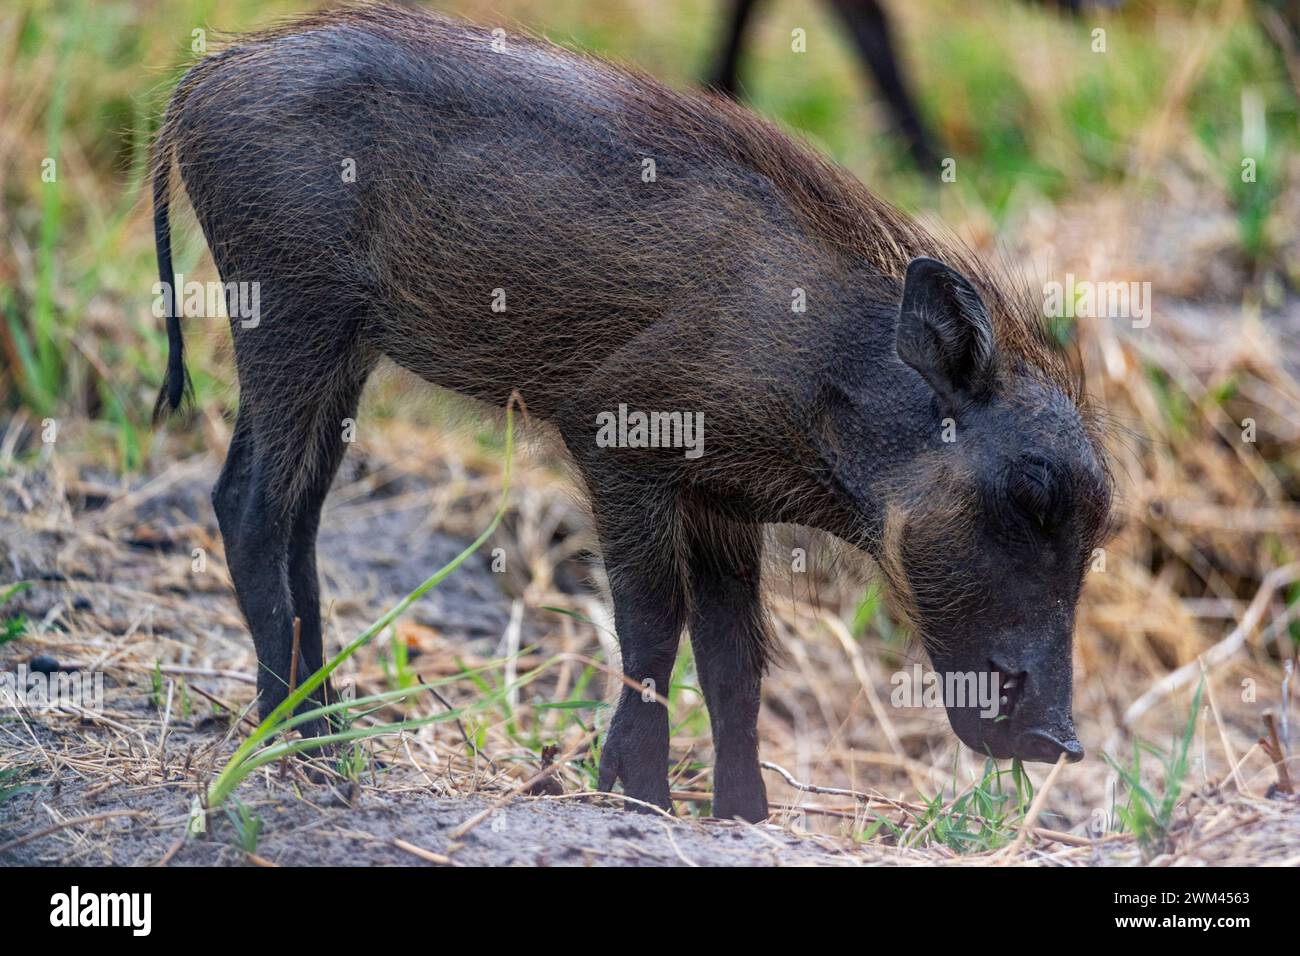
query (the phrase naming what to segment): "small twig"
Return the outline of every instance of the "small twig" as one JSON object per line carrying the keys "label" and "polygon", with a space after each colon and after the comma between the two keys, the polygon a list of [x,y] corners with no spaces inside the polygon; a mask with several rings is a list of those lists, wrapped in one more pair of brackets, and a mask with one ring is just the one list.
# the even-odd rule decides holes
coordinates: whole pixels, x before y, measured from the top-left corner
{"label": "small twig", "polygon": [[454,865],[454,861],[450,857],[423,848],[399,838],[393,838],[391,842],[393,846],[428,862],[440,865],[449,866]]}
{"label": "small twig", "polygon": [[1090,846],[1099,841],[1090,837],[1043,828],[1035,827],[1031,834],[1038,839],[1052,841],[1065,845],[1078,847],[1083,846]]}
{"label": "small twig", "polygon": [[184,845],[186,837],[182,836],[174,841],[162,857],[152,866],[156,867],[166,867]]}
{"label": "small twig", "polygon": [[698,864],[684,855],[677,843],[672,832],[672,827],[669,823],[661,821],[665,829],[668,840],[675,854],[683,863],[692,868],[698,868]]}
{"label": "small twig", "polygon": [[256,677],[241,671],[164,664],[157,668],[137,665],[126,663],[122,663],[115,666],[130,672],[151,673],[156,669],[160,670],[162,674],[230,680],[256,686]]}
{"label": "small twig", "polygon": [[1193,852],[1229,833],[1257,823],[1261,818],[1260,813],[1254,813],[1249,816],[1234,822],[1220,829],[1215,830],[1196,842],[1179,848],[1179,857],[1184,861],[1188,859]]}
{"label": "small twig", "polygon": [[287,696],[292,696],[297,689],[297,670],[300,651],[301,637],[301,619],[295,615],[293,619],[292,636],[292,653],[291,657]]}
{"label": "small twig", "polygon": [[[676,817],[654,804],[619,793],[583,790],[570,793],[558,794],[545,794],[537,796],[536,800],[565,800],[594,801],[615,800],[640,807],[669,820],[678,821]],[[673,799],[678,799],[675,792],[672,795]]]}
{"label": "small twig", "polygon": [[[490,755],[480,750],[476,744],[470,738],[460,717],[456,715],[454,722],[459,730],[466,744],[475,756],[482,756],[488,763],[495,773],[498,768]],[[454,712],[456,708],[431,684],[427,689],[434,698],[449,712]],[[421,684],[429,684],[417,671],[416,677]]]}
{"label": "small twig", "polygon": [[189,689],[232,714],[238,715],[241,720],[254,730],[260,725],[248,715],[250,708],[241,709],[197,685],[191,685]]}
{"label": "small twig", "polygon": [[518,709],[520,688],[516,684],[518,660],[522,630],[524,603],[521,599],[516,599],[512,604],[510,616],[503,640],[505,653],[504,683],[509,689],[508,702],[511,713]]}
{"label": "small twig", "polygon": [[1023,823],[1014,841],[997,855],[1000,863],[1008,863],[1023,847],[1031,832],[1035,829],[1037,820],[1046,802],[1046,798],[1051,790],[1060,771],[1066,762],[1066,755],[1062,753],[1033,800]]}
{"label": "small twig", "polygon": [[1268,734],[1267,740],[1261,739],[1260,744],[1273,761],[1278,777],[1278,789],[1282,792],[1289,794],[1294,792],[1286,762],[1285,756],[1280,742],[1276,720],[1272,711],[1267,711],[1262,715]]}
{"label": "small twig", "polygon": [[1207,699],[1218,731],[1228,764],[1232,768],[1230,776],[1239,793],[1245,793],[1244,785],[1239,773],[1235,751],[1231,743],[1214,695],[1212,684],[1207,670],[1202,661],[1201,665]]}
{"label": "small twig", "polygon": [[380,837],[364,831],[350,830],[335,830],[339,835],[351,839],[369,841],[390,845],[427,862],[444,866],[454,866],[458,865],[449,856],[431,851],[397,837]]}
{"label": "small twig", "polygon": [[912,808],[900,802],[881,796],[875,796],[854,790],[816,785],[799,781],[786,769],[772,762],[761,761],[759,766],[777,773],[794,789],[815,794],[850,797],[868,805],[884,805],[908,812],[914,812]]}
{"label": "small twig", "polygon": [[1300,578],[1300,564],[1291,564],[1273,570],[1266,575],[1238,625],[1224,638],[1194,660],[1161,678],[1125,711],[1120,726],[1127,730],[1143,715],[1155,705],[1202,674],[1202,661],[1207,669],[1221,664],[1236,654],[1256,631],[1275,591]]}
{"label": "small twig", "polygon": [[148,817],[147,812],[138,810],[112,810],[66,820],[27,834],[0,845],[0,855],[21,845],[34,840],[42,838],[65,828],[98,822],[106,819],[120,817]]}
{"label": "small twig", "polygon": [[166,753],[166,739],[174,696],[175,680],[169,680],[167,698],[160,732],[158,749],[159,769],[160,775],[165,782],[166,779],[165,759]]}
{"label": "small twig", "polygon": [[1289,756],[1291,747],[1289,720],[1290,696],[1290,681],[1294,671],[1294,660],[1289,659],[1284,662],[1281,690],[1281,722],[1280,739],[1283,750],[1285,756]]}
{"label": "small twig", "polygon": [[[1246,752],[1230,769],[1229,776],[1235,777],[1239,774],[1240,770],[1254,754],[1258,750],[1263,750],[1263,748],[1257,740]],[[1247,791],[1241,790],[1239,792],[1245,793]]]}
{"label": "small twig", "polygon": [[675,790],[670,790],[670,797],[673,801],[677,801],[691,803],[707,803],[713,800],[715,795],[710,791],[688,790]]}
{"label": "small twig", "polygon": [[554,773],[594,740],[600,731],[592,731],[584,736],[551,764],[542,768],[506,793],[488,807],[468,819],[454,829],[449,836],[452,841],[457,841],[481,824],[493,814],[540,781]]}
{"label": "small twig", "polygon": [[131,736],[138,737],[147,747],[147,740],[144,730],[128,726],[105,715],[79,706],[69,701],[64,701],[60,704],[59,713],[72,713],[86,721],[105,726]]}

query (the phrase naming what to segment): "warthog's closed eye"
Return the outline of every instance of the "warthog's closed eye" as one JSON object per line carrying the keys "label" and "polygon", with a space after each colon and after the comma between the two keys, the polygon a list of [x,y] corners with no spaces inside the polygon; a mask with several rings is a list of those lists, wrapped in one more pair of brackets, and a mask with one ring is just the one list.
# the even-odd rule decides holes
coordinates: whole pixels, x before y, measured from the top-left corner
{"label": "warthog's closed eye", "polygon": [[1014,472],[1009,483],[1009,495],[1016,508],[1037,526],[1046,530],[1058,523],[1063,517],[1069,493],[1061,487],[1050,465],[1041,458],[1025,458]]}

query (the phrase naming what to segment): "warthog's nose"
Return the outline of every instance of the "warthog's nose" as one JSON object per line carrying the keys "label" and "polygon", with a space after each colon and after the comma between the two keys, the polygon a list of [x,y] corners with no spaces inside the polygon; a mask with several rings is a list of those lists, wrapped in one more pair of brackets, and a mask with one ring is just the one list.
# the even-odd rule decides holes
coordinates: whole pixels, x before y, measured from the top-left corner
{"label": "warthog's nose", "polygon": [[1077,762],[1084,757],[1084,748],[1072,734],[1064,743],[1056,737],[1044,730],[1031,730],[1020,734],[1016,739],[1013,749],[1014,756],[1029,761],[1055,763],[1062,753],[1066,755],[1068,762]]}

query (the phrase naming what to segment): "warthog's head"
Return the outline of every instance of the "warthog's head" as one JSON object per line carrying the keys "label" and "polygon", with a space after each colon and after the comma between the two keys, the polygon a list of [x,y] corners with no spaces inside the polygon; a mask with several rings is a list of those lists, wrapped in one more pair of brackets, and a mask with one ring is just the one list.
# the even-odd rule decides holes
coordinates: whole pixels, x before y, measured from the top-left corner
{"label": "warthog's head", "polygon": [[887,490],[880,560],[898,603],[912,619],[946,688],[944,701],[953,730],[971,748],[994,757],[1042,761],[1083,757],[1071,715],[1072,641],[1076,605],[1086,569],[1098,559],[1110,509],[1110,486],[1103,453],[1068,384],[996,326],[974,286],[954,270],[934,259],[912,260],[907,270],[896,342],[898,356],[924,379],[934,394],[931,413],[938,436]]}

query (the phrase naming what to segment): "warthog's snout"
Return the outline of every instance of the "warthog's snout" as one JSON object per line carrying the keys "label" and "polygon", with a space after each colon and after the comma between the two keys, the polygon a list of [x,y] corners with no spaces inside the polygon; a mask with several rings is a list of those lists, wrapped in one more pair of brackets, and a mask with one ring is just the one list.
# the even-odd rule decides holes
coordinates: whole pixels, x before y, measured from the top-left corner
{"label": "warthog's snout", "polygon": [[1071,720],[1038,721],[1025,717],[982,717],[974,708],[949,708],[949,717],[955,732],[962,742],[977,752],[999,759],[1017,758],[1029,762],[1055,763],[1063,753],[1069,762],[1077,762],[1084,757],[1085,751],[1078,739]]}
{"label": "warthog's snout", "polygon": [[[959,739],[973,750],[996,759],[1016,758],[1031,762],[1054,763],[1064,753],[1069,762],[1081,761],[1085,751],[1078,739],[1070,712],[1070,681],[1045,662],[1020,666],[1003,663],[1001,659],[990,659],[977,681],[967,685],[984,688],[977,699],[945,699],[949,720]],[[952,670],[945,673],[947,687],[958,683],[946,678]]]}

